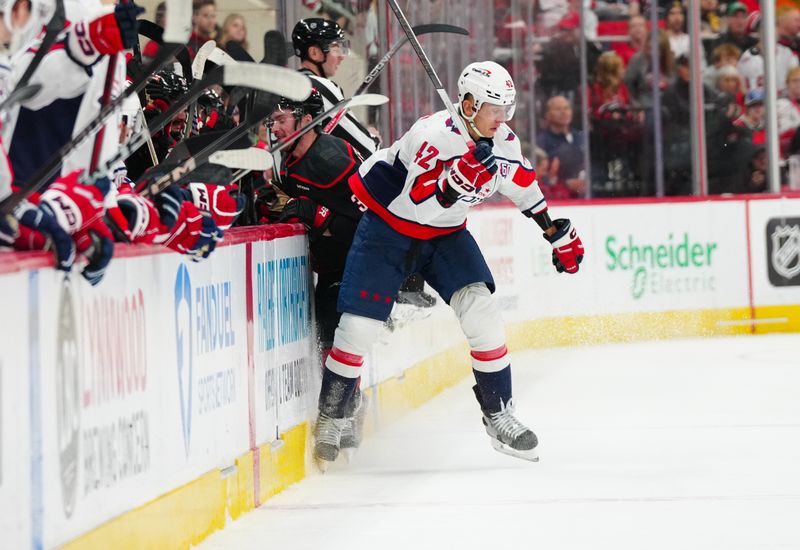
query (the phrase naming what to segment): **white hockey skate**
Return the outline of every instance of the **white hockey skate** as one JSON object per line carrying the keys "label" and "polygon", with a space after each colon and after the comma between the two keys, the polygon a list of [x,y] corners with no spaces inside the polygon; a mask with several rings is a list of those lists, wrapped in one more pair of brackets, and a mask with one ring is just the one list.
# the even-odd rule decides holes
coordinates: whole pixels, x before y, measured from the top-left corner
{"label": "white hockey skate", "polygon": [[336,460],[340,452],[342,431],[347,423],[347,419],[343,418],[339,419],[330,417],[320,412],[315,427],[314,457],[321,471],[325,472],[330,464]]}
{"label": "white hockey skate", "polygon": [[501,401],[501,410],[497,412],[485,412],[482,420],[487,433],[490,437],[492,446],[498,452],[537,463],[539,459],[536,449],[538,442],[536,435],[519,421],[514,415],[513,399],[504,405]]}

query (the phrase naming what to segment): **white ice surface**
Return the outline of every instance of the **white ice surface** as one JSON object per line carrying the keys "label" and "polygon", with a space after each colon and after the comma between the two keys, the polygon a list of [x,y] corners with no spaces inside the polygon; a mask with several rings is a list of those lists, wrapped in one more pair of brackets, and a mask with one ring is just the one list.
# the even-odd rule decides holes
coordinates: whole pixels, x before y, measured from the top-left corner
{"label": "white ice surface", "polygon": [[302,549],[326,550],[393,549],[559,549],[669,550],[800,549],[800,334],[702,340],[698,339],[531,351],[512,358],[518,416],[539,435],[540,463],[528,463],[491,450],[468,380],[366,440],[350,466],[336,465],[324,475],[313,474],[199,544],[199,550]]}

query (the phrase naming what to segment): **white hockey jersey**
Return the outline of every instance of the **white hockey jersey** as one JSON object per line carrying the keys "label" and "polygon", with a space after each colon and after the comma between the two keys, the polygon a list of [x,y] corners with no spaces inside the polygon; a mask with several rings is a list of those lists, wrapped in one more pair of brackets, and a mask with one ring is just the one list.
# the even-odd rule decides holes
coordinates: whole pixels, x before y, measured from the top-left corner
{"label": "white hockey jersey", "polygon": [[483,186],[480,197],[463,197],[447,209],[436,198],[436,186],[442,186],[452,163],[461,157],[468,149],[448,113],[444,110],[417,121],[408,132],[387,149],[381,149],[367,159],[349,180],[354,196],[401,234],[426,240],[464,228],[469,207],[479,204],[498,191],[513,201],[521,211],[532,214],[547,210],[547,204],[537,182],[535,170],[522,154],[519,140],[505,123],[498,129],[493,142],[493,151],[497,159],[498,169],[492,181]]}
{"label": "white hockey jersey", "polygon": [[[745,87],[745,92],[755,89],[764,89],[764,60],[759,48],[752,48],[742,53],[737,65],[737,68],[744,81]],[[779,96],[786,88],[786,79],[788,72],[791,68],[799,66],[798,59],[789,48],[780,44],[776,44],[776,85]]]}
{"label": "white hockey jersey", "polygon": [[[45,55],[30,82],[42,85],[41,90],[35,97],[10,110],[7,123],[3,127],[3,138],[14,172],[14,178],[18,184],[24,184],[65,143],[97,116],[110,60],[116,59],[112,91],[112,98],[121,91],[125,83],[125,65],[123,56],[101,56],[74,30],[113,8],[92,2],[67,10],[68,22],[56,42]],[[35,55],[43,37],[42,32],[35,40],[15,55],[12,61],[9,85],[13,87]],[[94,139],[88,139],[63,161],[62,174],[88,166],[94,144]],[[118,147],[120,116],[111,116],[105,127],[100,158],[101,162],[111,156]]]}

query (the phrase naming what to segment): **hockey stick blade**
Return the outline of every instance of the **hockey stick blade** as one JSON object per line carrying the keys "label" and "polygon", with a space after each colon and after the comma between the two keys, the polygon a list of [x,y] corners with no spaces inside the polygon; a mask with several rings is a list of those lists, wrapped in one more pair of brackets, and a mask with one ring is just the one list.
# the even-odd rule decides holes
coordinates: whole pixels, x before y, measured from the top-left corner
{"label": "hockey stick blade", "polygon": [[166,0],[166,18],[165,27],[162,37],[164,43],[179,44],[185,44],[189,39],[192,31],[193,1],[177,0]]}
{"label": "hockey stick blade", "polygon": [[229,54],[217,46],[210,54],[207,59],[209,61],[219,66],[238,63]]}
{"label": "hockey stick blade", "polygon": [[243,149],[238,149],[218,151],[210,155],[208,162],[225,166],[233,169],[256,170],[267,170],[273,166],[272,156],[266,150],[254,147]]}
{"label": "hockey stick blade", "polygon": [[210,40],[203,44],[197,52],[192,63],[192,75],[195,80],[199,80],[203,77],[205,69],[205,62],[216,47],[216,41]]}
{"label": "hockey stick blade", "polygon": [[305,75],[296,71],[278,66],[244,62],[224,65],[225,76],[224,80],[226,85],[252,87],[297,101],[302,101],[310,95],[312,87],[311,80]]}
{"label": "hockey stick blade", "polygon": [[37,95],[41,89],[43,85],[36,83],[32,84],[29,84],[25,86],[15,88],[6,98],[0,107],[0,111],[14,106],[15,105],[31,99]]}
{"label": "hockey stick blade", "polygon": [[367,93],[354,96],[349,99],[348,108],[364,106],[377,106],[385,104],[389,102],[389,98],[382,94]]}

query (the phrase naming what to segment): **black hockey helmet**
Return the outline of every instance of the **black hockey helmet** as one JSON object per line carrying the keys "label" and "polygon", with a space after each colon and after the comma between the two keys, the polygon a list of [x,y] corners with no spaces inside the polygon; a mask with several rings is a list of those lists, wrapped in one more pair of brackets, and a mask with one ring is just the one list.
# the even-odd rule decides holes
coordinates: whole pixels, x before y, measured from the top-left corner
{"label": "black hockey helmet", "polygon": [[276,111],[287,112],[291,113],[298,120],[307,114],[315,117],[323,112],[324,106],[322,96],[316,88],[312,88],[310,95],[305,100],[299,101],[295,101],[281,96],[277,106]]}
{"label": "black hockey helmet", "polygon": [[148,103],[160,98],[170,104],[188,91],[188,84],[186,79],[182,76],[172,71],[167,70],[163,70],[157,72],[150,78],[145,86],[145,92]]}
{"label": "black hockey helmet", "polygon": [[336,22],[321,18],[308,18],[298,21],[292,32],[292,42],[295,54],[303,60],[308,59],[308,48],[312,46],[317,46],[321,48],[323,52],[327,53],[330,49],[330,45],[335,42],[349,48],[349,41],[345,39],[344,31]]}

